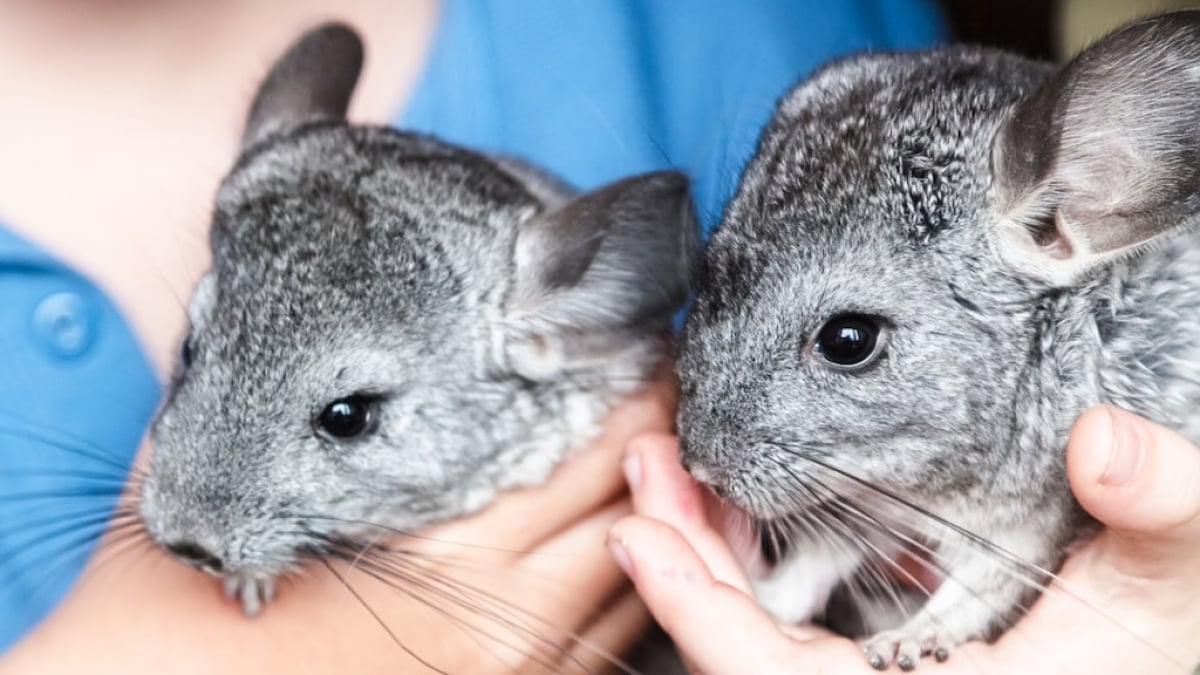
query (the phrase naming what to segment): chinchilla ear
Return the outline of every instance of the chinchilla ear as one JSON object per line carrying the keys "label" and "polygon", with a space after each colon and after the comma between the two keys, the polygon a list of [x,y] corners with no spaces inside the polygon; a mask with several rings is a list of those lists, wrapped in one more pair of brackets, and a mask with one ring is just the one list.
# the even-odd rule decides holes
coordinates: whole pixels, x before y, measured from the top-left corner
{"label": "chinchilla ear", "polygon": [[344,119],[363,64],[363,46],[358,34],[343,24],[331,23],[319,26],[307,32],[276,62],[259,88],[251,108],[242,138],[244,148],[275,134],[308,122]]}
{"label": "chinchilla ear", "polygon": [[651,332],[667,330],[674,312],[686,299],[692,269],[698,254],[698,230],[687,177],[675,172],[660,172],[625,179],[572,199],[555,210],[528,218],[519,229],[514,252],[514,282],[505,306],[503,347],[507,362],[517,372],[533,380],[551,378],[575,364],[610,357],[632,339],[642,340]]}
{"label": "chinchilla ear", "polygon": [[1052,77],[1042,88],[1014,108],[994,140],[992,162],[1000,223],[996,240],[1002,256],[1011,264],[1051,284],[1069,286],[1089,269],[1133,253],[1164,234],[1196,223],[1200,202],[1200,11],[1184,11],[1142,20],[1121,29],[1091,46]]}

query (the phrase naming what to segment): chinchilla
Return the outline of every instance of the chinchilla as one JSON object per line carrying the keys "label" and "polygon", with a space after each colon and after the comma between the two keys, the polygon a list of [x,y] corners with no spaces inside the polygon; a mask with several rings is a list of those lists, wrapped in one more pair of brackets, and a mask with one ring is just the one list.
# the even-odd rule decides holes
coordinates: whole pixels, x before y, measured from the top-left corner
{"label": "chinchilla", "polygon": [[254,615],[273,593],[274,580],[314,557],[341,555],[376,538],[469,514],[486,506],[503,490],[540,483],[571,449],[591,440],[613,402],[643,385],[668,352],[671,318],[686,296],[699,238],[686,178],[669,172],[638,176],[581,195],[517,160],[489,158],[426,136],[348,123],[344,116],[364,58],[361,42],[351,29],[333,23],[308,32],[275,64],[257,94],[248,118],[240,157],[218,189],[211,229],[212,266],[196,287],[188,305],[190,326],[178,367],[150,433],[153,455],[140,494],[140,514],[151,539],[183,562],[225,579],[227,588]]}
{"label": "chinchilla", "polygon": [[[796,622],[833,615],[855,617],[846,634],[861,636],[871,665],[913,669],[924,655],[944,659],[963,641],[996,639],[1037,596],[1071,548],[1096,529],[1068,489],[1064,450],[1069,428],[1084,409],[1102,402],[1133,410],[1200,441],[1200,245],[1195,228],[1200,201],[1200,12],[1188,11],[1141,20],[1109,35],[1060,68],[986,48],[958,46],[923,52],[860,54],[828,64],[782,98],[706,252],[679,353],[681,458],[688,470],[756,525],[760,601],[782,621]],[[831,595],[852,608],[827,606]]]}

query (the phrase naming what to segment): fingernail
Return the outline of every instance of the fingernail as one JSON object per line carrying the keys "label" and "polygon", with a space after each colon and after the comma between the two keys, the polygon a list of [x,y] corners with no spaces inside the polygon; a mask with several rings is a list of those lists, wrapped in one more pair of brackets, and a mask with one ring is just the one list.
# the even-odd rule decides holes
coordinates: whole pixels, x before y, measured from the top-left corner
{"label": "fingernail", "polygon": [[620,534],[614,530],[610,530],[607,540],[609,549],[614,559],[624,572],[632,579],[634,576],[632,563]]}
{"label": "fingernail", "polygon": [[1100,479],[1101,484],[1114,487],[1128,486],[1133,482],[1144,456],[1144,441],[1138,420],[1128,412],[1109,407],[1108,410],[1112,427],[1112,442],[1107,466]]}
{"label": "fingernail", "polygon": [[636,452],[629,452],[622,461],[622,467],[625,478],[631,490],[638,489],[641,479],[641,465],[640,458]]}

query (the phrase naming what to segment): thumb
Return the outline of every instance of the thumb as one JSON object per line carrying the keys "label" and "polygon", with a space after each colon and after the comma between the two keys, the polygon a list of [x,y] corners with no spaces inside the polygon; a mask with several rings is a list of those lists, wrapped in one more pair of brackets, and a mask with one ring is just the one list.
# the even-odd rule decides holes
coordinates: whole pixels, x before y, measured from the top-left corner
{"label": "thumb", "polygon": [[1088,411],[1074,424],[1068,444],[1068,473],[1075,496],[1084,508],[1105,525],[1113,535],[1111,553],[1147,576],[1178,575],[1197,568],[1200,563],[1200,449],[1175,432],[1130,413],[1111,406],[1099,406]]}

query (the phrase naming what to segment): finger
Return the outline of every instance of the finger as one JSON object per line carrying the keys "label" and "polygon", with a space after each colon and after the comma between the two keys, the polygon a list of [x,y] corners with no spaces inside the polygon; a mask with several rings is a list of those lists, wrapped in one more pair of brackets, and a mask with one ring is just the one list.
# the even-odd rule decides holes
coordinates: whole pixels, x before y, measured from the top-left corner
{"label": "finger", "polygon": [[1102,405],[1083,414],[1073,429],[1068,443],[1068,473],[1074,493],[1081,504],[1108,528],[1065,562],[1059,582],[1067,593],[1050,593],[1037,604],[1030,623],[1035,634],[1048,635],[1057,627],[1070,626],[1072,634],[1091,634],[1090,641],[1106,648],[1074,656],[1079,665],[1098,658],[1107,664],[1102,672],[1176,672],[1200,657],[1200,610],[1200,504],[1200,449],[1170,430],[1122,410]]}
{"label": "finger", "polygon": [[501,497],[482,513],[429,530],[428,534],[431,538],[483,547],[496,547],[518,555],[533,549],[541,542],[588,514],[602,507],[626,488],[621,476],[619,458],[630,439],[639,433],[668,431],[672,426],[674,390],[670,380],[660,379],[618,405],[606,421],[601,435],[586,448],[575,453],[554,471],[547,482],[536,488],[514,491]]}
{"label": "finger", "polygon": [[584,672],[589,673],[626,672],[630,670],[621,658],[647,631],[651,624],[650,614],[634,589],[630,589],[617,597],[596,620],[583,631],[579,643],[572,649],[573,659],[563,663],[563,667],[559,672]]}
{"label": "finger", "polygon": [[678,442],[675,437],[663,434],[645,434],[634,439],[629,445],[623,465],[627,480],[631,484],[634,508],[640,515],[663,521],[682,534],[698,553],[715,578],[745,593],[750,593],[750,584],[742,567],[722,535],[715,530],[709,520],[701,486],[686,473],[678,462]]}
{"label": "finger", "polygon": [[[836,672],[840,673],[869,672],[861,654],[846,640],[833,652],[816,649],[808,651],[782,633],[775,622],[743,592],[716,579],[696,552],[679,532],[667,524],[642,517],[631,517],[618,522],[610,534],[610,548],[629,573],[648,608],[695,671],[711,675],[751,673],[782,673]],[[830,653],[838,654],[839,658],[826,660]]]}
{"label": "finger", "polygon": [[561,533],[521,559],[518,571],[530,586],[530,592],[526,593],[523,602],[530,611],[559,625],[573,627],[586,625],[597,617],[606,602],[623,587],[627,587],[628,580],[602,545],[613,523],[632,512],[629,500],[622,500],[603,509]]}
{"label": "finger", "polygon": [[1068,474],[1078,501],[1112,532],[1113,554],[1134,567],[1138,574],[1172,574],[1184,570],[1200,569],[1200,449],[1173,431],[1117,408],[1104,406],[1087,411],[1078,421],[1072,431],[1068,445]]}

